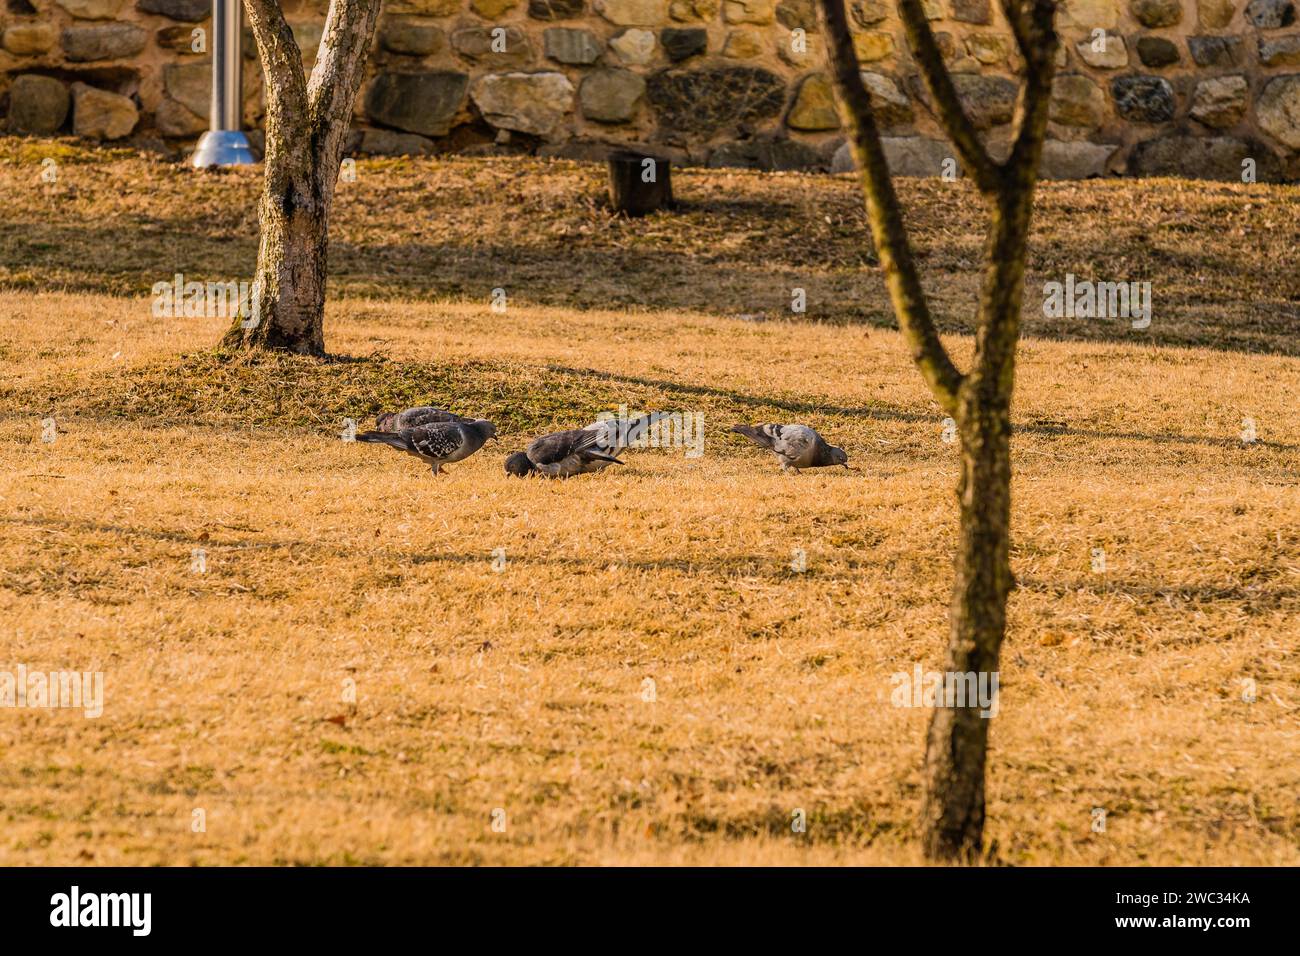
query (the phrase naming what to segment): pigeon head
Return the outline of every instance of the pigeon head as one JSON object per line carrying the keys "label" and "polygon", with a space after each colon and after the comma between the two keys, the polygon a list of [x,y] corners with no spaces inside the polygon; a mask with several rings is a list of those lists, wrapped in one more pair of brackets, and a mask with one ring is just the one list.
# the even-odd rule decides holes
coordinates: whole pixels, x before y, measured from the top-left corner
{"label": "pigeon head", "polygon": [[396,417],[396,413],[390,412],[380,412],[376,418],[376,428],[380,431],[392,431]]}
{"label": "pigeon head", "polygon": [[847,454],[844,449],[832,445],[829,449],[829,456],[832,465],[843,465],[847,467]]}
{"label": "pigeon head", "polygon": [[524,452],[516,452],[508,457],[505,462],[505,469],[508,474],[518,477],[525,477],[534,471],[534,465]]}
{"label": "pigeon head", "polygon": [[489,421],[481,419],[475,419],[467,424],[482,435],[485,441],[497,438],[495,425]]}

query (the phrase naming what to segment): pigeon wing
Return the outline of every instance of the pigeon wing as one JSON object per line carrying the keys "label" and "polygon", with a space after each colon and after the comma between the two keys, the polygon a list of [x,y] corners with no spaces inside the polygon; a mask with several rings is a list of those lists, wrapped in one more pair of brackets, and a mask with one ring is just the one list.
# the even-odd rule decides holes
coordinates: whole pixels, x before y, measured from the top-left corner
{"label": "pigeon wing", "polygon": [[443,422],[403,429],[397,433],[398,437],[404,440],[411,450],[422,457],[439,462],[445,461],[463,448],[470,440],[464,425],[457,422]]}
{"label": "pigeon wing", "polygon": [[599,435],[582,431],[564,431],[542,436],[534,440],[526,449],[527,456],[536,466],[555,465],[572,455],[579,444],[584,441],[593,444],[599,440]]}
{"label": "pigeon wing", "polygon": [[668,413],[654,412],[633,419],[605,419],[586,426],[582,431],[598,433],[601,437],[600,444],[607,453],[616,454],[626,448],[634,446],[648,437],[652,427],[661,420],[668,417]]}
{"label": "pigeon wing", "polygon": [[811,464],[816,454],[818,445],[824,445],[819,436],[813,429],[803,425],[784,426],[776,425],[774,438],[772,449],[775,453],[793,465],[800,467],[806,467]]}
{"label": "pigeon wing", "polygon": [[439,423],[455,422],[464,423],[468,419],[445,410],[430,406],[425,406],[403,410],[396,418],[397,429],[410,428]]}
{"label": "pigeon wing", "polygon": [[608,463],[620,463],[617,458],[605,453],[602,449],[603,434],[583,429],[556,433],[540,437],[528,446],[526,454],[538,471],[551,477],[565,477],[581,473],[597,462]]}
{"label": "pigeon wing", "polygon": [[447,422],[464,422],[468,419],[445,410],[430,406],[420,406],[406,409],[400,412],[380,412],[376,418],[376,427],[378,431],[394,432],[423,425]]}
{"label": "pigeon wing", "polygon": [[585,464],[598,464],[602,466],[609,463],[622,463],[617,457],[617,448],[610,449],[599,437],[588,432],[574,444],[573,453]]}

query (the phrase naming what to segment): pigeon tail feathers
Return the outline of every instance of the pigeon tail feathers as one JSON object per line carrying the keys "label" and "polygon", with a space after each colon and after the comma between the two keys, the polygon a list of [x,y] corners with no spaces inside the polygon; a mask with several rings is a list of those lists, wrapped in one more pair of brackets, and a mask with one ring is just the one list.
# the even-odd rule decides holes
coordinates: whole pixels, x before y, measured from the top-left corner
{"label": "pigeon tail feathers", "polygon": [[356,434],[354,439],[358,442],[375,443],[385,444],[402,451],[410,451],[411,447],[409,441],[398,433],[382,431],[369,431]]}

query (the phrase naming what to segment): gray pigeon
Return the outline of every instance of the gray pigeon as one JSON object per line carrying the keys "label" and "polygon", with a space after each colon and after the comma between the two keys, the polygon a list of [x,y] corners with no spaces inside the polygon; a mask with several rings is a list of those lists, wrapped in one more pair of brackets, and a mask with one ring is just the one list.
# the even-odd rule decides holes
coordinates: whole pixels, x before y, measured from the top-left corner
{"label": "gray pigeon", "polygon": [[517,452],[508,457],[504,467],[508,474],[519,477],[535,474],[551,478],[564,478],[599,470],[611,463],[623,464],[613,453],[608,453],[602,442],[604,434],[586,429],[579,429],[545,435],[533,441],[524,452]]}
{"label": "gray pigeon", "polygon": [[731,430],[747,437],[760,446],[773,452],[781,463],[782,470],[796,472],[805,468],[842,465],[848,469],[847,456],[843,448],[828,445],[813,428],[800,424],[786,425],[765,423],[757,426],[735,425]]}
{"label": "gray pigeon", "polygon": [[439,474],[441,466],[463,460],[479,450],[487,440],[496,437],[496,428],[491,422],[480,419],[470,419],[459,422],[439,422],[407,428],[394,432],[377,431],[360,433],[355,436],[357,442],[381,443],[412,455],[431,465],[434,475]]}
{"label": "gray pigeon", "polygon": [[376,430],[384,432],[395,432],[423,425],[450,422],[464,423],[475,420],[431,406],[421,406],[407,409],[397,413],[389,412],[381,412],[376,418]]}

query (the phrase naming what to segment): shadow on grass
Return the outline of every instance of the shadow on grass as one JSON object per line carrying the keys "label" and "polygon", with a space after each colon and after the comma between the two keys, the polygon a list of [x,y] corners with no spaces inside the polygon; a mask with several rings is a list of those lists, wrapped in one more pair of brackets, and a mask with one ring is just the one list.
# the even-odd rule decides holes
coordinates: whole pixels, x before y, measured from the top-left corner
{"label": "shadow on grass", "polygon": [[[715,422],[764,420],[788,423],[803,416],[829,416],[938,426],[944,417],[938,409],[923,411],[879,403],[857,406],[788,395],[763,396],[725,388],[569,366],[476,361],[431,363],[396,362],[384,357],[340,356],[324,360],[278,353],[232,353],[213,350],[181,356],[177,362],[128,367],[86,383],[49,383],[47,409],[59,417],[82,416],[87,420],[131,420],[157,427],[272,428],[338,431],[344,418],[362,422],[380,411],[430,404],[492,420],[506,438],[532,436],[559,428],[582,427],[600,411],[626,405],[630,409],[703,412]],[[1243,451],[1300,452],[1300,445],[1261,440],[1248,447],[1230,437],[1084,428],[1053,421],[1015,422],[1016,431],[1044,437],[1126,441],[1161,446],[1185,446]],[[31,417],[28,394],[0,386],[0,414],[13,418]]]}
{"label": "shadow on grass", "polygon": [[[645,235],[625,245],[609,238],[578,243],[542,234],[524,244],[398,241],[354,242],[336,237],[330,244],[330,295],[389,301],[487,301],[494,287],[508,288],[512,304],[542,308],[692,310],[721,315],[765,312],[791,320],[897,328],[867,234],[829,256],[812,243],[767,249],[760,226],[773,214],[772,204],[752,199],[693,200],[689,207],[701,216],[718,206],[717,216],[749,225],[733,241],[686,250],[647,243]],[[1188,250],[1146,245],[1143,260],[1111,262],[1108,249],[1052,246],[1031,254],[1022,316],[1026,338],[1206,348],[1300,356],[1300,313],[1292,275],[1272,277],[1218,249]],[[189,219],[150,217],[149,228],[92,228],[82,224],[0,222],[0,289],[147,296],[154,283],[179,273],[202,282],[251,275],[256,255],[256,237],[202,234]],[[1154,281],[1157,311],[1153,325],[1139,336],[1123,321],[1055,319],[1042,315],[1042,284],[1067,273]],[[937,322],[942,332],[971,334],[980,279],[978,250],[937,247],[919,243],[918,256]],[[792,288],[805,289],[808,312],[797,315],[788,310]]]}

